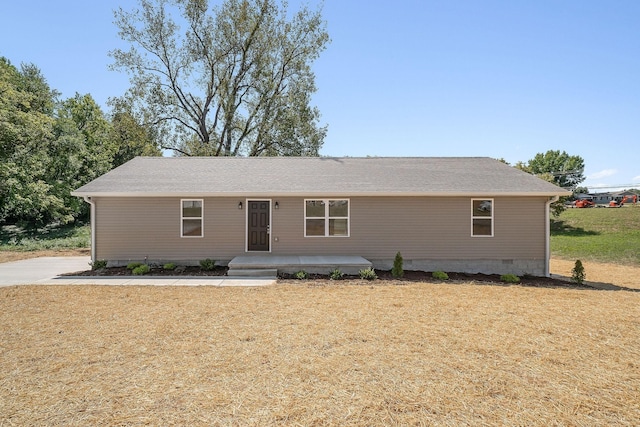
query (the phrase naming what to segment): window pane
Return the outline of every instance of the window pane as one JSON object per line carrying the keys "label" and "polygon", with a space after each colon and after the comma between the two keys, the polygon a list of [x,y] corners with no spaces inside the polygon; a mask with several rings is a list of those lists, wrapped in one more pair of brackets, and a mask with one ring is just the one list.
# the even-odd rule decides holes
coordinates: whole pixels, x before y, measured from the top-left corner
{"label": "window pane", "polygon": [[183,217],[202,217],[202,201],[182,201],[182,211]]}
{"label": "window pane", "polygon": [[348,236],[348,219],[329,219],[329,236]]}
{"label": "window pane", "polygon": [[306,217],[325,217],[325,203],[320,200],[314,201],[309,199],[306,203]]}
{"label": "window pane", "polygon": [[486,216],[491,216],[492,212],[492,200],[473,200],[473,217]]}
{"label": "window pane", "polygon": [[183,236],[202,236],[202,221],[199,219],[184,219],[183,222]]}
{"label": "window pane", "polygon": [[306,236],[325,236],[325,219],[306,219]]}
{"label": "window pane", "polygon": [[491,219],[473,219],[473,236],[491,236]]}
{"label": "window pane", "polygon": [[348,200],[329,200],[329,217],[348,217]]}

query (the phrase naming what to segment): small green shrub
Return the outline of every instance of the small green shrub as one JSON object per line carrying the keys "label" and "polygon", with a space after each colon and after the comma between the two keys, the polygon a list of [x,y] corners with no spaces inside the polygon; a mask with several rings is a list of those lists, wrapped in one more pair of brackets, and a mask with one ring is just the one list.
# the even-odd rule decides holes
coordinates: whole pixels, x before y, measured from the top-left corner
{"label": "small green shrub", "polygon": [[438,280],[448,280],[449,278],[448,274],[442,271],[436,271],[432,273],[432,277]]}
{"label": "small green shrub", "polygon": [[397,253],[394,260],[392,271],[392,276],[396,278],[400,278],[403,277],[404,273],[403,266],[403,258],[400,252],[397,252]]}
{"label": "small green shrub", "polygon": [[344,274],[340,269],[337,268],[330,272],[329,276],[331,280],[339,280],[343,278]]}
{"label": "small green shrub", "polygon": [[520,282],[520,278],[516,275],[512,274],[505,274],[500,276],[500,280],[503,282],[510,283],[518,283]]}
{"label": "small green shrub", "polygon": [[142,275],[146,274],[150,271],[150,267],[148,265],[142,264],[132,269],[132,273],[135,275]]}
{"label": "small green shrub", "polygon": [[174,270],[176,267],[177,266],[173,263],[167,263],[163,265],[163,269],[168,270]]}
{"label": "small green shrub", "polygon": [[127,265],[127,269],[132,270],[133,270],[138,267],[144,264],[140,263],[141,262],[131,262]]}
{"label": "small green shrub", "polygon": [[90,262],[91,270],[97,270],[101,269],[106,268],[107,264],[107,261],[105,260],[95,260],[97,261]]}
{"label": "small green shrub", "polygon": [[199,263],[201,268],[206,271],[210,271],[214,269],[215,267],[215,261],[207,258],[207,259],[200,260]]}
{"label": "small green shrub", "polygon": [[583,265],[581,261],[580,260],[576,260],[574,267],[572,270],[572,281],[576,283],[582,285],[586,277],[586,273]]}
{"label": "small green shrub", "polygon": [[368,267],[370,268],[360,270],[359,273],[360,278],[362,279],[371,281],[377,279],[378,277],[375,271],[372,267]]}
{"label": "small green shrub", "polygon": [[309,278],[309,275],[306,271],[303,270],[296,272],[295,275],[294,275],[296,279],[300,280],[304,280]]}

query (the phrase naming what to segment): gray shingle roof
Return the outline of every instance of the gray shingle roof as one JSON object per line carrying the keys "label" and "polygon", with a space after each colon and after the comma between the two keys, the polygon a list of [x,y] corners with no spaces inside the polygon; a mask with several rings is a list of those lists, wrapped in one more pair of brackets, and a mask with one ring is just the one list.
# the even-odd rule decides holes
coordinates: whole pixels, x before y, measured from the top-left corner
{"label": "gray shingle roof", "polygon": [[548,196],[568,194],[565,190],[491,158],[345,158],[255,157],[251,158],[225,157],[185,157],[175,158],[153,157],[138,157],[79,188],[73,194],[79,196],[312,196],[403,195],[407,196],[430,195],[457,196],[541,195]]}

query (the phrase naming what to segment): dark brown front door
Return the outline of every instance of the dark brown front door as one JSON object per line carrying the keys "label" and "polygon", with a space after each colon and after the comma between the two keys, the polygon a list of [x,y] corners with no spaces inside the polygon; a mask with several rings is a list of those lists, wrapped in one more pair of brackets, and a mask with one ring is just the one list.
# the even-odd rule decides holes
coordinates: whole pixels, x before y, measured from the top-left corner
{"label": "dark brown front door", "polygon": [[247,247],[248,251],[269,251],[270,204],[270,201],[248,201],[248,222],[247,226],[248,230],[248,245]]}

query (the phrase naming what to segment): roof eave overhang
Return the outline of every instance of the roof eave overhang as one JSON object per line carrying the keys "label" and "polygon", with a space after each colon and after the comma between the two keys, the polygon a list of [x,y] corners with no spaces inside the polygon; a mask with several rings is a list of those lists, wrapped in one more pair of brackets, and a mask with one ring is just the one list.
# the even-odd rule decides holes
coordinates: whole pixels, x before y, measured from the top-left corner
{"label": "roof eave overhang", "polygon": [[305,198],[318,197],[435,197],[543,197],[566,196],[572,194],[566,191],[548,192],[497,192],[493,191],[483,192],[334,192],[330,191],[286,192],[176,192],[99,192],[75,191],[70,194],[79,197],[121,197],[125,198],[132,197],[174,197],[178,198],[193,197],[235,197],[239,198],[254,197],[274,198],[275,197],[301,197]]}

